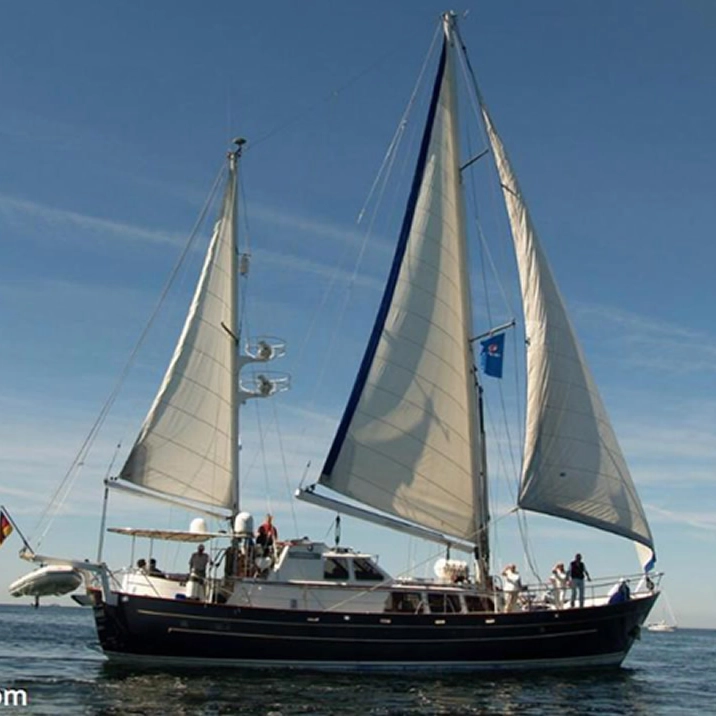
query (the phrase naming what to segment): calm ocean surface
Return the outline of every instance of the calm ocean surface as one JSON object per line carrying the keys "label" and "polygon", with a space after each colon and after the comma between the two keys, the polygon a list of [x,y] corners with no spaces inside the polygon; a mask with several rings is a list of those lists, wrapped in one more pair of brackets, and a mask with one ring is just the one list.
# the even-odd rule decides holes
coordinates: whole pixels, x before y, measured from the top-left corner
{"label": "calm ocean surface", "polygon": [[279,716],[294,714],[378,715],[419,714],[677,714],[716,714],[716,631],[682,629],[672,634],[644,633],[620,671],[540,675],[465,675],[445,677],[359,676],[221,670],[214,674],[193,670],[151,671],[107,665],[96,641],[90,610],[68,607],[0,606],[0,696],[7,689],[25,689],[30,702],[25,708],[0,705],[0,713],[71,714],[268,714]]}

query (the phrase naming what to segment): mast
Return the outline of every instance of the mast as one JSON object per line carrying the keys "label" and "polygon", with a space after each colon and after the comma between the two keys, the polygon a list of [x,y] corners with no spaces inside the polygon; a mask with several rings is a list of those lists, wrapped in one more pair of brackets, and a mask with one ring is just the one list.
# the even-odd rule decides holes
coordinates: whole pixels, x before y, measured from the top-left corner
{"label": "mast", "polygon": [[231,222],[230,237],[230,248],[232,256],[231,275],[233,283],[231,313],[229,330],[236,342],[236,347],[232,354],[230,367],[231,375],[231,393],[233,405],[231,416],[230,434],[231,454],[231,471],[235,485],[235,492],[234,503],[232,507],[232,519],[239,513],[240,499],[240,456],[239,433],[239,369],[238,352],[240,348],[240,339],[238,289],[237,283],[239,274],[238,239],[238,161],[241,156],[243,147],[246,142],[245,138],[237,138],[233,141],[237,148],[228,154],[230,180],[232,187],[234,208]]}
{"label": "mast", "polygon": [[[485,490],[474,365],[470,345],[472,337],[472,303],[460,166],[455,77],[453,14],[442,15],[444,36],[410,188],[386,286],[347,405],[317,484],[387,516],[397,530],[403,521],[470,545],[484,556],[485,506],[477,504]],[[305,488],[300,495],[313,503],[313,488]]]}
{"label": "mast", "polygon": [[231,280],[232,284],[230,326],[223,325],[224,329],[234,338],[235,346],[231,359],[231,374],[232,378],[230,396],[232,406],[230,432],[230,438],[232,447],[231,466],[234,488],[234,501],[232,506],[231,521],[239,514],[241,501],[240,494],[240,411],[243,404],[250,399],[271,397],[290,388],[290,377],[284,373],[273,372],[254,376],[243,384],[241,378],[241,370],[250,364],[265,363],[284,356],[286,351],[285,342],[275,337],[247,338],[242,346],[242,327],[239,317],[239,303],[238,282],[241,278],[248,280],[250,264],[250,253],[240,253],[238,242],[238,163],[247,140],[243,138],[235,138],[236,149],[228,154],[230,190],[232,194],[231,222],[229,243],[231,252]]}
{"label": "mast", "polygon": [[[471,425],[473,453],[472,458],[472,467],[475,514],[474,554],[476,567],[476,581],[485,586],[489,576],[489,513],[486,448],[482,395],[474,354],[473,340],[469,340],[468,347],[469,368],[474,376],[474,387],[473,404],[471,408],[474,418]],[[472,331],[473,326],[471,305],[472,294],[467,255],[467,239],[464,194],[462,180],[462,170],[468,165],[462,165],[460,169],[460,194],[461,198],[460,217],[464,242],[463,255],[464,276],[467,325],[468,331]],[[456,64],[458,46],[463,47],[457,27],[457,15],[453,10],[442,14],[442,20],[447,52],[452,53],[452,63]],[[456,125],[456,133],[459,137],[458,95],[455,91],[455,109],[453,121]]]}

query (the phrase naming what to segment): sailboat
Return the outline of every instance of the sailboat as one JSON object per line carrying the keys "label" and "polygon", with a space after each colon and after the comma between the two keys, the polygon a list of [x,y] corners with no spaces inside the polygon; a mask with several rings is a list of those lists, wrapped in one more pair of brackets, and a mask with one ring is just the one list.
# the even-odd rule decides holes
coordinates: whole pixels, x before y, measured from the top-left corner
{"label": "sailboat", "polygon": [[677,621],[668,599],[662,591],[662,602],[664,617],[658,620],[649,622],[645,625],[649,631],[656,632],[668,633],[676,631],[678,627]]}
{"label": "sailboat", "polygon": [[[297,498],[323,508],[437,543],[445,550],[434,579],[394,578],[367,552],[303,537],[257,545],[252,515],[241,510],[238,486],[240,409],[248,400],[268,398],[286,387],[285,380],[261,373],[250,386],[241,378],[244,367],[260,367],[284,353],[283,343],[266,340],[245,343],[238,326],[237,280],[247,269],[247,257],[237,249],[237,179],[243,140],[228,155],[225,195],[186,322],[164,380],[120,473],[108,481],[105,494],[119,488],[225,518],[228,528],[209,531],[204,517],[195,517],[188,531],[110,526],[109,531],[136,539],[165,540],[192,545],[209,543],[219,568],[169,575],[140,566],[114,570],[101,561],[58,560],[26,549],[25,558],[46,564],[65,564],[84,573],[102,649],[109,658],[151,663],[326,669],[465,671],[619,666],[626,656],[659,594],[654,584],[615,604],[608,598],[609,583],[594,582],[586,602],[571,607],[553,601],[546,583],[523,588],[516,600],[505,598],[509,587],[491,568],[487,459],[479,370],[475,367],[473,319],[461,177],[473,161],[460,157],[455,68],[465,50],[454,13],[441,17],[442,46],[407,206],[384,292],[358,373],[317,483],[298,489]],[[476,94],[510,221],[521,282],[527,338],[527,418],[519,507],[591,526],[633,541],[646,556],[644,570],[653,570],[654,541],[634,485],[499,136],[480,92]],[[461,550],[473,556],[470,561],[453,558]]]}

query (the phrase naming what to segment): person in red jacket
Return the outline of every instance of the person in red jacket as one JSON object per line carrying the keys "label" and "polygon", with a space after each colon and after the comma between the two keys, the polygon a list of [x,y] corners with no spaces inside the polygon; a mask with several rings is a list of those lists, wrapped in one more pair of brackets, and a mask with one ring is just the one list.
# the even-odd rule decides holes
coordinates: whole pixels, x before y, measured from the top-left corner
{"label": "person in red jacket", "polygon": [[256,538],[256,544],[263,548],[264,552],[268,551],[278,539],[278,535],[276,527],[273,524],[273,519],[271,514],[267,514],[264,522],[258,527]]}

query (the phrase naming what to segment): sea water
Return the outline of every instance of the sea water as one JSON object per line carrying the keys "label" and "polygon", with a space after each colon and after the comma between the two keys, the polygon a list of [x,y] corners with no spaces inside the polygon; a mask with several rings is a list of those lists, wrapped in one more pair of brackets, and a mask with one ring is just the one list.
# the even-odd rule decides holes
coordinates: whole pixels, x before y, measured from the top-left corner
{"label": "sea water", "polygon": [[282,670],[147,669],[112,665],[104,659],[96,639],[91,611],[86,608],[43,606],[36,610],[28,605],[0,606],[0,716],[6,713],[61,714],[247,714],[280,716],[296,714],[356,715],[443,714],[610,714],[716,714],[716,631],[681,629],[672,633],[643,632],[621,669],[541,674],[407,675],[352,675],[291,672]]}

